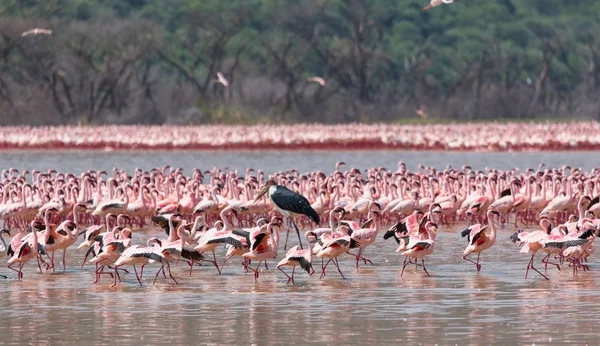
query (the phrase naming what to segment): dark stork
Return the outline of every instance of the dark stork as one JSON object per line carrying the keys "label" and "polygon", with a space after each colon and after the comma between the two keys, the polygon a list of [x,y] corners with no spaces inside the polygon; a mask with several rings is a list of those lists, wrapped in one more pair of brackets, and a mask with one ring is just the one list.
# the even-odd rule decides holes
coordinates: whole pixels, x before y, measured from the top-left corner
{"label": "dark stork", "polygon": [[[268,180],[256,198],[254,202],[258,201],[262,196],[268,192],[270,199],[282,215],[288,216],[296,231],[300,245],[300,248],[303,249],[302,242],[299,229],[295,223],[294,218],[301,215],[305,215],[318,225],[320,221],[319,215],[317,213],[311,206],[308,200],[303,196],[281,185],[277,185],[274,180]],[[284,249],[286,249],[290,228],[288,227]]]}

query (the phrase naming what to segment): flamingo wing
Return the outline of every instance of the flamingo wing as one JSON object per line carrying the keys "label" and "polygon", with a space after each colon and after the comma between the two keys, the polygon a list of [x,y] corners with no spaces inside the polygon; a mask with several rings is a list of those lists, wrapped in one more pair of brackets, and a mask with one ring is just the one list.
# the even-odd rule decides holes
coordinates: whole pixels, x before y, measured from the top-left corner
{"label": "flamingo wing", "polygon": [[344,246],[349,246],[351,242],[346,239],[342,238],[334,240],[335,241],[330,242],[327,247],[336,247],[341,246],[346,247]]}
{"label": "flamingo wing", "polygon": [[569,239],[571,240],[557,241],[553,241],[545,242],[544,244],[544,248],[548,248],[565,249],[570,247],[582,245],[589,242],[589,240],[587,239]]}
{"label": "flamingo wing", "polygon": [[483,227],[482,228],[480,224],[477,229],[473,229],[470,234],[471,240],[470,244],[472,245],[476,243],[477,242],[478,244],[483,242],[484,241],[485,241],[486,236],[485,231],[487,227],[488,226]]}
{"label": "flamingo wing", "polygon": [[[254,250],[258,248],[265,239],[267,239],[267,234],[265,233],[259,233],[252,239],[251,246],[251,250]],[[240,242],[240,246],[241,248],[241,244]]]}
{"label": "flamingo wing", "polygon": [[141,258],[139,257],[145,258],[156,261],[157,262],[162,263],[166,260],[165,259],[164,257],[156,253],[152,252],[136,252],[131,255],[132,258]]}
{"label": "flamingo wing", "polygon": [[211,239],[206,243],[209,244],[216,244],[214,243],[228,244],[233,246],[237,249],[241,249],[242,247],[242,243],[240,240],[230,236],[223,236],[221,237],[216,237]]}
{"label": "flamingo wing", "polygon": [[181,253],[181,257],[186,258],[186,259],[198,262],[204,260],[204,256],[200,252],[193,250],[189,250],[185,248],[182,248]]}
{"label": "flamingo wing", "polygon": [[301,257],[289,257],[288,260],[293,261],[297,261],[301,268],[310,273],[311,263],[305,257],[299,256]]}

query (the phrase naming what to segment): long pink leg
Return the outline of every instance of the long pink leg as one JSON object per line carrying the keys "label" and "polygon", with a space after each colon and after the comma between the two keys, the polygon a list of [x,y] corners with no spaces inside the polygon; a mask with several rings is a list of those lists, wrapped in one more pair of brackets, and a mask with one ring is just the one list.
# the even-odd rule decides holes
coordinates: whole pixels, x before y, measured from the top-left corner
{"label": "long pink leg", "polygon": [[171,272],[170,266],[169,262],[167,262],[167,266],[170,278],[176,283],[174,284],[178,284],[177,280],[174,278]]}
{"label": "long pink leg", "polygon": [[292,279],[291,278],[283,269],[280,268],[282,267],[277,267],[288,279],[287,284],[289,284]]}
{"label": "long pink leg", "polygon": [[402,277],[406,267],[409,262],[408,260],[409,258],[410,257],[406,256],[404,261],[401,273],[401,277]]}
{"label": "long pink leg", "polygon": [[155,277],[154,282],[153,280],[153,285],[155,285],[155,283],[159,274],[160,274],[162,269],[163,273],[164,273],[164,263],[159,269],[156,274]]}
{"label": "long pink leg", "polygon": [[295,284],[294,279],[295,269],[295,265],[292,270],[292,272],[291,281],[293,285]]}
{"label": "long pink leg", "polygon": [[422,266],[425,272],[428,276],[431,276],[428,272],[425,266],[424,259],[420,260],[422,261]]}
{"label": "long pink leg", "polygon": [[542,264],[543,262],[545,266],[545,272],[547,272],[548,263],[549,264],[556,266],[559,271],[561,270],[559,264],[551,262],[549,259],[549,258],[551,254],[552,253],[548,253],[542,260]]}
{"label": "long pink leg", "polygon": [[476,262],[472,260],[469,258],[468,258],[471,254],[467,255],[466,255],[462,257],[462,259],[472,263],[475,264],[478,269],[477,271],[479,271],[479,266],[478,262]]}
{"label": "long pink leg", "polygon": [[336,266],[338,271],[344,280],[345,279],[346,279],[341,271],[339,267],[339,264],[337,258],[334,259],[334,263]]}
{"label": "long pink leg", "polygon": [[213,261],[207,260],[209,262],[213,263],[213,264],[216,268],[219,273],[220,276],[221,274],[221,270],[218,265],[215,254],[213,251]]}
{"label": "long pink leg", "polygon": [[320,281],[325,275],[325,272],[326,268],[328,265],[332,260],[333,259],[329,259],[327,263],[323,266],[322,267],[322,273],[320,277]]}
{"label": "long pink leg", "polygon": [[[114,283],[109,287],[115,287],[117,284],[117,277],[119,276],[117,267],[115,265],[114,270],[115,274],[114,275]],[[120,278],[119,279],[120,281]]]}
{"label": "long pink leg", "polygon": [[66,249],[64,249],[63,252],[62,263],[63,261],[63,272],[66,272]]}
{"label": "long pink leg", "polygon": [[41,275],[43,272],[41,268],[40,261],[40,257],[42,257],[38,255],[37,257],[36,255],[36,259],[38,266],[38,268]]}
{"label": "long pink leg", "polygon": [[527,278],[527,274],[530,268],[534,270],[540,274],[543,277],[547,280],[549,280],[549,278],[543,274],[538,270],[534,267],[534,257],[536,253],[533,253],[533,254],[530,261],[526,275],[526,279]]}
{"label": "long pink leg", "polygon": [[255,271],[254,269],[255,283],[256,283],[259,276],[259,271],[258,271],[260,267],[262,261],[259,261],[258,265],[257,266]]}
{"label": "long pink leg", "polygon": [[140,287],[142,287],[142,283],[140,278],[137,273],[136,266],[137,265],[132,266],[134,267],[134,272],[136,276],[136,278],[138,281],[140,285]]}

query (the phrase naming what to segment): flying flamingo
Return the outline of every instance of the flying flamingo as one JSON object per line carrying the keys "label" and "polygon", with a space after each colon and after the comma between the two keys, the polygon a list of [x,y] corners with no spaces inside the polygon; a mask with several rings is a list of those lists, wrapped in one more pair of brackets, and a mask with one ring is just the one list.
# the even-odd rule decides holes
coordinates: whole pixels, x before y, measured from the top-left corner
{"label": "flying flamingo", "polygon": [[52,34],[52,30],[45,29],[41,28],[36,28],[25,31],[20,35],[23,37],[31,35],[40,35],[38,34],[50,35]]}
{"label": "flying flamingo", "polygon": [[455,2],[457,0],[431,0],[429,4],[422,9],[425,11],[426,11],[434,7],[441,6],[439,5],[446,4],[451,4]]}
{"label": "flying flamingo", "polygon": [[313,82],[317,83],[322,87],[326,86],[327,83],[326,82],[322,77],[315,76],[313,77],[308,77],[307,80],[309,82]]}

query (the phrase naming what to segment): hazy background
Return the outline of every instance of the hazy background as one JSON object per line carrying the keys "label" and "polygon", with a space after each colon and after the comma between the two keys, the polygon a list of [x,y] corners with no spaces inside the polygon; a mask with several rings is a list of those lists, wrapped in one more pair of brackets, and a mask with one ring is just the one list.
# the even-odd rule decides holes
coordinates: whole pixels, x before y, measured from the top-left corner
{"label": "hazy background", "polygon": [[[447,120],[557,118],[600,118],[600,0],[464,0],[423,12],[428,0],[198,0],[1,0],[0,5],[0,124],[200,123],[309,122],[387,121],[416,118],[415,110],[421,105],[431,118]],[[36,27],[52,29],[54,34],[21,37],[22,32]],[[215,82],[218,70],[231,82],[229,88]],[[325,87],[305,80],[312,76],[321,76],[328,82]]]}

